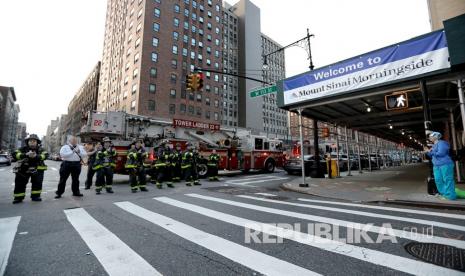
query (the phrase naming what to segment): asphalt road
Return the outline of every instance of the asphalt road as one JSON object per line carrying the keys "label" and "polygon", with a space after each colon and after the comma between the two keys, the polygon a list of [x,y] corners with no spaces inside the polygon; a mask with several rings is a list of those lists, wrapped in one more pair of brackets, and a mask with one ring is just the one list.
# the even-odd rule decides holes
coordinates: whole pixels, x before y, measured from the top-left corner
{"label": "asphalt road", "polygon": [[[279,172],[272,174],[250,174],[223,178],[218,182],[202,181],[202,186],[188,187],[181,183],[174,188],[157,189],[149,183],[149,193],[131,193],[126,176],[115,176],[114,194],[95,195],[94,190],[83,190],[84,198],[72,198],[69,183],[63,198],[57,200],[53,199],[58,179],[59,163],[50,161],[44,184],[43,203],[31,202],[28,197],[23,204],[11,205],[14,177],[10,167],[0,167],[0,275],[124,275],[312,275],[397,275],[408,274],[431,275],[453,275],[461,272],[423,262],[408,254],[403,246],[413,240],[453,245],[465,250],[465,214],[460,212],[373,205],[344,205],[337,202],[281,190],[278,185],[295,177]],[[356,229],[367,229],[359,242]],[[418,235],[411,235],[411,229],[416,229]],[[85,168],[80,177],[84,184]],[[433,228],[433,235],[421,235],[430,233]],[[392,234],[387,236],[379,232]]]}

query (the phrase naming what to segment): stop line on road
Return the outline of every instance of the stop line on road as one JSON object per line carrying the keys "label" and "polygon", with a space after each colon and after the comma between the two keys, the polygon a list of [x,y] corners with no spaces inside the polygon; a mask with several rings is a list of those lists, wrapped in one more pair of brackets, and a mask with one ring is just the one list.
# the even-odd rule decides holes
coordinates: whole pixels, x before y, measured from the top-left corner
{"label": "stop line on road", "polygon": [[[293,218],[297,221],[320,222],[347,228],[356,227],[363,229],[364,225],[355,221],[349,221],[331,217],[331,213],[336,216],[341,212],[337,209],[324,209],[325,217],[318,216],[312,211],[306,214],[305,211],[317,204],[328,204],[316,202],[309,204],[263,198],[258,196],[273,196],[273,194],[255,193],[256,196],[241,195],[228,199],[191,193],[183,195],[186,200],[163,196],[154,198],[152,208],[146,204],[142,207],[132,202],[127,201],[114,203],[117,208],[112,211],[112,216],[121,221],[126,221],[128,215],[150,222],[153,227],[167,230],[169,234],[199,246],[240,265],[266,275],[316,275],[327,274],[305,263],[293,263],[293,259],[281,260],[273,251],[261,252],[257,247],[251,248],[247,242],[240,243],[231,241],[230,236],[225,234],[215,235],[164,214],[164,210],[175,208],[189,213],[189,217],[195,216],[197,222],[216,220],[218,224],[225,224],[240,227],[246,232],[248,228],[257,232],[286,239],[317,250],[341,256],[350,260],[360,261],[368,265],[382,267],[410,274],[431,275],[459,275],[461,272],[392,253],[390,250],[366,248],[363,244],[344,242],[335,239],[320,237],[313,233],[305,233],[295,229],[285,229],[269,224],[269,218],[262,217],[265,222],[250,219],[246,216],[259,212],[273,217],[282,216]],[[161,275],[172,271],[162,271],[162,266],[154,261],[150,263],[137,252],[139,248],[111,231],[112,226],[107,223],[104,227],[87,208],[64,209],[64,215],[68,221],[109,275]],[[0,259],[5,270],[8,258],[21,217],[0,219]],[[401,229],[393,229],[392,234],[386,231],[386,234],[409,240],[446,244],[465,249],[465,241],[436,236],[427,237],[420,235],[413,237],[406,237]],[[396,210],[373,210],[383,217],[385,211],[411,213],[414,209],[393,208]],[[216,210],[215,205],[209,204],[204,208],[206,202],[229,206],[228,213]],[[420,222],[406,221],[407,217],[397,216],[389,219],[404,222],[408,225],[414,225]],[[437,224],[437,227],[453,229],[464,232],[458,225],[450,224]],[[234,210],[249,209],[252,213],[240,211],[240,216],[229,214]],[[373,226],[369,232],[383,233],[382,227]],[[360,204],[351,208],[369,209],[373,206]],[[431,223],[443,213],[437,212],[438,216],[422,214],[431,218]],[[157,233],[157,230],[138,228],[150,234]],[[163,204],[170,208],[160,208],[160,204]],[[286,210],[286,206],[293,206],[292,210]],[[366,215],[359,211],[357,217]],[[295,211],[295,207],[302,207],[300,211]],[[461,218],[449,218],[461,222]],[[129,230],[134,226],[128,223]],[[398,247],[403,251],[401,242]]]}
{"label": "stop line on road", "polygon": [[234,185],[242,185],[244,186],[257,187],[249,184],[253,184],[260,183],[276,181],[290,179],[287,177],[280,176],[266,175],[258,175],[254,176],[247,176],[242,178],[230,180],[225,181],[225,184]]}

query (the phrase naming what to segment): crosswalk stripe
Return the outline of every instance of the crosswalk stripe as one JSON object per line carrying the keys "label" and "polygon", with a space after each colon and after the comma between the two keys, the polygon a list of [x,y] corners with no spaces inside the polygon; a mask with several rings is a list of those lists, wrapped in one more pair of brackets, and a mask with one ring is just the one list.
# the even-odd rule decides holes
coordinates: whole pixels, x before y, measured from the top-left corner
{"label": "crosswalk stripe", "polygon": [[391,207],[377,206],[361,204],[350,203],[340,202],[335,202],[319,200],[314,200],[302,198],[298,198],[299,201],[311,202],[316,203],[320,203],[336,205],[355,207],[359,207],[369,209],[374,209],[392,211],[408,213],[424,215],[428,215],[441,217],[444,218],[465,219],[465,215],[453,214],[437,212],[428,211],[424,211],[412,209],[396,208]]}
{"label": "crosswalk stripe", "polygon": [[386,267],[407,273],[418,275],[429,275],[433,276],[440,275],[462,275],[459,272],[427,263],[374,250],[320,237],[275,226],[268,224],[239,217],[216,211],[196,205],[183,202],[166,197],[156,197],[155,200],[177,207],[238,226],[244,227],[271,235],[288,239],[317,248],[334,253],[350,257],[377,265]]}
{"label": "crosswalk stripe", "polygon": [[265,196],[275,197],[277,195],[266,193],[256,193],[254,194]]}
{"label": "crosswalk stripe", "polygon": [[[349,228],[362,230],[379,234],[383,233],[384,234],[391,232],[396,237],[414,240],[419,242],[432,243],[430,242],[449,245],[465,249],[465,241],[434,236],[420,233],[401,230],[391,228],[381,227],[349,221],[335,219],[307,214],[288,211],[260,206],[239,202],[232,201],[194,194],[188,194],[188,196],[194,197],[240,207],[275,214],[298,218],[312,221],[316,221]],[[259,198],[250,196],[240,195],[238,197],[260,201],[293,206],[305,207],[307,205],[297,203],[278,201],[278,200]]]}
{"label": "crosswalk stripe", "polygon": [[268,275],[321,275],[317,273],[254,250],[200,230],[170,218],[148,210],[130,202],[117,202],[116,205],[126,211],[161,227],[189,241],[194,243],[256,271]]}
{"label": "crosswalk stripe", "polygon": [[125,276],[130,275],[161,275],[161,274],[115,235],[97,221],[82,208],[64,210],[68,220],[76,230],[100,262],[108,274],[112,276],[117,275]]}
{"label": "crosswalk stripe", "polygon": [[16,217],[2,218],[0,220],[0,275],[4,275],[5,270],[7,265],[9,256],[18,227],[21,217],[17,216]]}
{"label": "crosswalk stripe", "polygon": [[244,178],[232,180],[228,180],[227,182],[229,183],[242,182],[253,182],[251,183],[257,182],[272,181],[277,180],[281,180],[288,179],[288,177],[267,176],[266,176],[258,178],[259,177],[253,178]]}
{"label": "crosswalk stripe", "polygon": [[[332,211],[336,212],[369,217],[381,218],[400,221],[403,221],[411,223],[416,223],[426,225],[431,225],[437,227],[452,229],[461,231],[465,231],[465,227],[463,226],[435,221],[419,219],[404,217],[390,215],[386,215],[377,213],[373,213],[361,211],[352,210],[329,207],[307,204],[301,204],[297,206],[308,208],[321,210]],[[246,196],[240,196],[243,197],[248,197]]]}

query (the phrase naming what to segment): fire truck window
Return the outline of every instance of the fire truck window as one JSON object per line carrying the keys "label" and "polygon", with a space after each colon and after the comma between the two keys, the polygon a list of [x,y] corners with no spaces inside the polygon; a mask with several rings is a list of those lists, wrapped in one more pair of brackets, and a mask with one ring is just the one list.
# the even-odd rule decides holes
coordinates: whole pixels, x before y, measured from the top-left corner
{"label": "fire truck window", "polygon": [[255,138],[255,149],[258,150],[262,150],[263,148],[263,139],[259,138]]}
{"label": "fire truck window", "polygon": [[264,145],[264,150],[269,150],[270,149],[269,146],[269,142],[265,142]]}

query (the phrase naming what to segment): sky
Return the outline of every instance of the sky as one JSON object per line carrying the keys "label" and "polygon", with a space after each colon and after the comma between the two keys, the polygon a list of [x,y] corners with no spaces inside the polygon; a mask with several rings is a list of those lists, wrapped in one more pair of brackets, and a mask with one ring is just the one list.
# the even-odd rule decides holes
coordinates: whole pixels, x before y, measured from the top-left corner
{"label": "sky", "polygon": [[[14,86],[20,110],[19,121],[27,122],[27,132],[44,135],[51,120],[67,112],[68,104],[102,55],[103,41],[106,11],[106,0],[24,0],[20,1],[2,0],[0,4],[0,36],[2,40],[0,44],[0,86]],[[284,46],[306,36],[307,27],[314,36],[311,41],[313,61],[316,68],[358,55],[426,33],[430,31],[427,0],[250,0],[261,9],[261,31]],[[309,64],[305,50],[298,47],[292,47],[285,50],[287,77],[307,71]],[[235,4],[238,0],[229,0],[229,4]]]}

